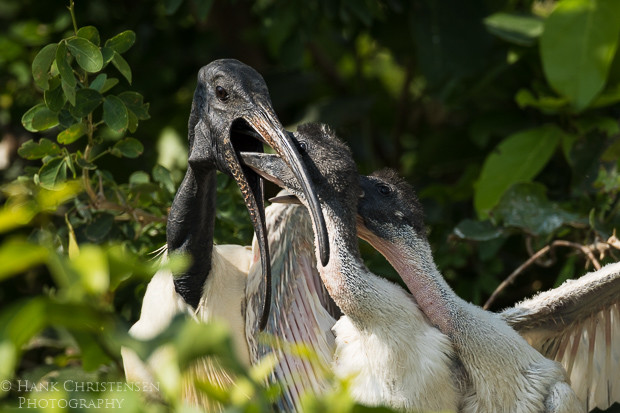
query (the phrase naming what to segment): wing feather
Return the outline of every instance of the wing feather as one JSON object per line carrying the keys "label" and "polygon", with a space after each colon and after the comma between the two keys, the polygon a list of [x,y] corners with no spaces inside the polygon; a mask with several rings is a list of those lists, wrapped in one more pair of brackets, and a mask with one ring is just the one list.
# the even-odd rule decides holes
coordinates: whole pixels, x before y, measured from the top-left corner
{"label": "wing feather", "polygon": [[[310,217],[303,206],[274,204],[266,209],[266,219],[272,264],[272,310],[265,332],[269,340],[259,340],[258,319],[262,305],[264,287],[257,255],[249,273],[246,288],[247,303],[246,312],[246,335],[249,343],[251,360],[254,364],[267,354],[277,354],[278,361],[269,379],[270,384],[280,383],[282,395],[278,403],[278,410],[297,411],[301,397],[307,392],[320,393],[326,388],[325,366],[330,365],[335,346],[334,336],[331,329],[335,323],[335,317],[339,317],[339,310],[330,298],[321,281],[315,263],[314,237]],[[294,345],[306,345],[316,357],[305,357],[298,354]]]}
{"label": "wing feather", "polygon": [[571,386],[589,411],[595,408],[606,409],[616,402],[620,402],[620,263],[612,263],[597,271],[589,273],[576,280],[569,280],[557,288],[541,293],[502,312],[502,317],[534,347],[547,357],[561,362],[570,378]]}

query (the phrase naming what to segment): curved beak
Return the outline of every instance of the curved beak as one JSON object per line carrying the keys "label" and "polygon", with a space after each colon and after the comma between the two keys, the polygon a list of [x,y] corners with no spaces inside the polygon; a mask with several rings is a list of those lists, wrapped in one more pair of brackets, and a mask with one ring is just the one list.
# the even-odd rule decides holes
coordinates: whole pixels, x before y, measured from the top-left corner
{"label": "curved beak", "polygon": [[256,172],[247,166],[240,163],[238,154],[242,151],[251,151],[251,153],[263,153],[262,142],[266,143],[278,153],[290,168],[303,189],[305,195],[309,201],[312,220],[318,234],[322,262],[327,263],[329,259],[329,247],[325,222],[314,188],[294,143],[273,112],[269,103],[258,102],[251,111],[232,122],[229,135],[225,138],[220,147],[216,149],[220,155],[218,162],[220,169],[231,174],[235,180],[241,192],[252,221],[260,251],[262,273],[265,278],[265,301],[259,325],[260,330],[264,329],[268,321],[271,302],[271,265],[265,219],[263,182]]}
{"label": "curved beak", "polygon": [[259,132],[265,140],[280,156],[289,167],[300,184],[309,205],[309,210],[318,241],[320,258],[323,266],[327,266],[330,252],[326,225],[314,186],[312,182],[294,142],[291,138],[288,132],[286,132],[272,112],[269,105],[259,103],[260,113],[251,120],[247,120],[257,127]]}

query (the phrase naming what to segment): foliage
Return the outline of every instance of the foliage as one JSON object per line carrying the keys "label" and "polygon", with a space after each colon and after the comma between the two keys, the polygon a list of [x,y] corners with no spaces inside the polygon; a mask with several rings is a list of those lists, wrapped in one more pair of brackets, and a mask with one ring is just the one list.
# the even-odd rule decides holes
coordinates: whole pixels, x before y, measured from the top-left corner
{"label": "foliage", "polygon": [[[176,350],[162,369],[175,378],[184,373],[187,355],[216,354],[226,357],[227,335],[217,326],[198,326],[176,319],[172,332],[147,343],[133,341],[125,331],[136,319],[145,284],[154,271],[153,263],[142,258],[165,243],[165,217],[185,167],[187,118],[198,68],[217,57],[235,57],[255,67],[266,78],[277,113],[286,126],[315,120],[329,123],[349,142],[363,174],[385,166],[396,168],[415,184],[425,208],[437,265],[460,296],[481,304],[505,276],[537,250],[559,239],[591,249],[602,264],[614,258],[606,242],[619,226],[620,92],[620,7],[615,0],[483,1],[319,0],[315,1],[171,0],[125,2],[106,0],[79,2],[68,13],[62,2],[0,1],[0,110],[2,190],[0,268],[0,351],[0,379],[122,381],[118,349],[125,344],[144,356],[164,342]],[[583,272],[593,263],[579,248],[557,250],[533,266],[492,307],[496,309]],[[219,175],[216,241],[249,245],[252,229],[234,182]],[[258,396],[248,403],[217,393],[240,410],[261,410],[272,393],[258,384],[259,372],[235,371]],[[167,405],[143,404],[141,394],[122,392],[130,411],[180,410],[177,387],[170,385],[164,391]],[[308,412],[342,405],[342,411],[358,410],[338,386],[332,395],[307,401]],[[363,243],[362,250],[374,272],[395,275],[385,261]],[[177,338],[199,334],[216,338],[207,345],[186,349]],[[15,404],[21,394],[11,390],[0,403]],[[50,398],[51,394],[29,392],[28,396]],[[116,398],[117,393],[103,392],[101,398]]]}

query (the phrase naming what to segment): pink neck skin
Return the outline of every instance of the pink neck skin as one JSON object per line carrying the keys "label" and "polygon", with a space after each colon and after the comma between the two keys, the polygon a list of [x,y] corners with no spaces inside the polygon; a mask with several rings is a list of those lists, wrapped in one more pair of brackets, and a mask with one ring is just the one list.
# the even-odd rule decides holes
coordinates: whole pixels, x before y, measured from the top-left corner
{"label": "pink neck skin", "polygon": [[435,267],[428,243],[418,240],[413,240],[414,245],[407,245],[403,243],[393,243],[377,236],[369,230],[358,220],[358,227],[359,236],[368,242],[387,259],[398,273],[405,283],[421,309],[433,324],[443,333],[449,335],[454,331],[453,323],[455,306],[454,293]]}

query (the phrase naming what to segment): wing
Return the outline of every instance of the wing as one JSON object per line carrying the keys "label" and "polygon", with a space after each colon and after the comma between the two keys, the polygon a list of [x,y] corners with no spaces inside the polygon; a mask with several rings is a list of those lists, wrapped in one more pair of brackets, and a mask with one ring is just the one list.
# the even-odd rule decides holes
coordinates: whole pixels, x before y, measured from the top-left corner
{"label": "wing", "polygon": [[605,409],[615,402],[620,402],[620,262],[608,265],[597,271],[589,273],[576,280],[569,280],[557,288],[541,293],[502,312],[502,317],[534,347],[547,357],[562,363],[568,373],[572,387],[589,411],[595,408]]}
{"label": "wing", "polygon": [[[250,349],[250,357],[253,365],[269,353],[275,354],[278,361],[269,379],[270,384],[279,383],[282,388],[282,396],[278,403],[279,410],[296,411],[300,397],[307,391],[320,392],[326,387],[325,367],[330,365],[335,346],[334,337],[331,329],[340,313],[326,291],[317,272],[312,227],[309,216],[303,206],[275,204],[265,209],[272,268],[272,302],[271,313],[265,332],[271,338],[268,344],[259,339],[258,320],[261,312],[264,287],[257,255],[248,275],[246,290],[247,301],[246,316],[246,334]],[[303,344],[307,345],[317,357],[313,360],[306,357],[298,357],[291,353],[291,344]]]}

